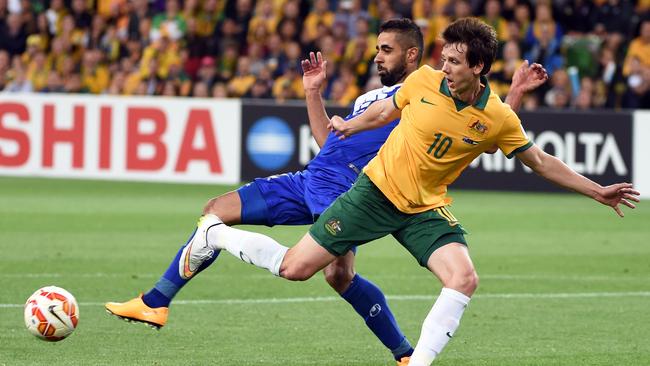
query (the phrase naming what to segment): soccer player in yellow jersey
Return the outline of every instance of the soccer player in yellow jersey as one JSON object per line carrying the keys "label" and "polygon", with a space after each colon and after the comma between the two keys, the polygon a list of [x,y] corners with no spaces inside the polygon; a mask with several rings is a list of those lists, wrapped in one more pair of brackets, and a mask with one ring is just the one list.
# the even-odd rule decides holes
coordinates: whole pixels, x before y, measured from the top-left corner
{"label": "soccer player in yellow jersey", "polygon": [[[345,122],[339,117],[332,118],[331,127],[344,137],[366,129],[374,128],[400,117],[400,121],[374,159],[370,161],[352,189],[338,199],[319,219],[311,230],[312,238],[330,253],[337,253],[350,241],[372,239],[390,233],[442,282],[443,290],[423,323],[420,338],[408,365],[429,365],[442,350],[457,328],[465,308],[478,285],[478,278],[469,254],[460,224],[446,206],[452,201],[446,194],[447,188],[476,157],[495,144],[509,157],[515,156],[539,175],[569,190],[575,191],[613,208],[619,216],[623,216],[619,203],[634,209],[639,193],[628,182],[603,187],[573,171],[560,160],[544,152],[529,140],[517,115],[492,92],[485,77],[496,54],[497,42],[494,30],[477,19],[465,18],[452,23],[443,33],[442,70],[437,71],[426,65],[409,75],[393,99],[376,102],[358,117]],[[354,231],[354,238],[346,232]]]}

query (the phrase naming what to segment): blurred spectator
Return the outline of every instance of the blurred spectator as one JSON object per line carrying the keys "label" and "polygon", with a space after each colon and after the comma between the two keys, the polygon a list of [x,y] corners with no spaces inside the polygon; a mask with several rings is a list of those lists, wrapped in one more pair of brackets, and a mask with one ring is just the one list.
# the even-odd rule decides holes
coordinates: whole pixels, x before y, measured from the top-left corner
{"label": "blurred spectator", "polygon": [[592,21],[592,17],[594,6],[592,1],[584,0],[575,0],[562,2],[558,6],[558,19],[566,28],[566,32],[570,34],[572,33],[585,34],[591,31],[593,27]]}
{"label": "blurred spectator", "polygon": [[227,88],[226,84],[222,82],[216,82],[212,88],[212,90],[211,94],[213,98],[226,98],[228,97]]}
{"label": "blurred spectator", "polygon": [[642,64],[639,58],[635,57],[632,57],[629,63],[629,72],[627,80],[628,89],[624,97],[623,107],[630,108],[650,108],[650,69]]}
{"label": "blurred spectator", "polygon": [[518,4],[518,0],[504,0],[503,3],[501,11],[501,15],[505,20],[509,22],[514,21],[516,8]]}
{"label": "blurred spectator", "polygon": [[492,26],[495,30],[497,34],[497,39],[502,42],[506,41],[508,38],[507,22],[501,15],[501,3],[497,0],[487,0],[484,7],[485,13],[484,17],[481,19],[486,23]]}
{"label": "blurred spectator", "polygon": [[[141,34],[141,22],[145,20],[149,21],[149,19],[153,16],[149,8],[147,0],[134,0],[126,2],[129,11],[127,27],[127,39],[138,39]],[[147,30],[147,38],[149,38],[149,33]]]}
{"label": "blurred spectator", "polygon": [[272,95],[279,101],[284,101],[288,99],[300,99],[304,98],[304,93],[300,68],[297,60],[294,63],[287,65],[284,73],[280,77],[276,78],[272,88]]}
{"label": "blurred spectator", "polygon": [[241,97],[247,93],[255,82],[256,78],[250,71],[250,62],[249,58],[244,56],[238,59],[238,63],[236,75],[229,81],[228,86],[228,91],[229,95],[236,97]]}
{"label": "blurred spectator", "polygon": [[119,71],[114,74],[110,84],[106,92],[107,94],[116,95],[120,95],[124,94],[124,87],[126,79],[126,73],[122,71]]}
{"label": "blurred spectator", "polygon": [[97,94],[103,93],[109,87],[110,77],[107,67],[102,64],[102,53],[97,49],[91,49],[84,52],[81,69],[82,86],[92,93]]}
{"label": "blurred spectator", "polygon": [[0,48],[8,51],[11,56],[22,54],[26,50],[27,33],[23,26],[21,16],[18,14],[9,14],[6,18],[5,22],[1,23],[2,29],[0,29]]}
{"label": "blurred spectator", "polygon": [[5,50],[0,50],[0,90],[4,89],[9,81],[9,75],[11,71],[10,58],[9,53]]}
{"label": "blurred spectator", "polygon": [[315,0],[313,4],[313,8],[304,21],[303,30],[303,43],[313,42],[317,38],[318,34],[317,26],[323,25],[327,28],[331,28],[334,22],[335,14],[329,10],[329,0]]}
{"label": "blurred spectator", "polygon": [[59,34],[63,17],[68,13],[63,0],[50,0],[50,4],[48,9],[46,10],[45,15],[49,25],[49,34]]}
{"label": "blurred spectator", "polygon": [[450,14],[450,23],[457,19],[470,16],[473,14],[471,5],[469,1],[463,0],[458,0],[456,1],[452,1],[448,4],[453,8]]}
{"label": "blurred spectator", "polygon": [[225,15],[227,19],[232,19],[235,25],[234,34],[237,42],[241,47],[239,51],[242,51],[245,47],[249,25],[250,22],[253,16],[253,0],[235,0],[226,2]]}
{"label": "blurred spectator", "polygon": [[524,58],[530,61],[542,64],[546,69],[549,75],[552,76],[556,69],[561,68],[565,62],[560,52],[560,41],[562,33],[560,26],[551,18],[551,10],[549,6],[542,4],[538,4],[535,21],[530,26],[527,35],[526,41],[530,47]]}
{"label": "blurred spectator", "polygon": [[341,106],[349,106],[357,97],[360,93],[360,89],[357,85],[357,77],[351,68],[343,65],[340,70],[340,74],[333,83],[330,99],[334,101]]}
{"label": "blurred spectator", "polygon": [[86,93],[89,91],[88,90],[84,88],[82,84],[81,77],[77,74],[73,74],[70,78],[66,79],[64,79],[64,91],[67,93]]}
{"label": "blurred spectator", "polygon": [[261,70],[267,67],[266,63],[263,57],[264,46],[260,43],[249,43],[247,51],[247,55],[249,59],[250,64],[249,68],[251,74],[258,76]]}
{"label": "blurred spectator", "polygon": [[12,77],[10,82],[6,86],[4,90],[5,92],[18,93],[33,92],[32,82],[28,79],[25,68],[21,61],[19,57],[14,57],[12,64]]}
{"label": "blurred spectator", "polygon": [[412,0],[396,0],[392,2],[392,7],[398,16],[398,17],[413,18],[413,8],[414,8]]}
{"label": "blurred spectator", "polygon": [[594,97],[596,91],[594,82],[590,78],[586,77],[581,80],[581,85],[580,90],[577,95],[574,102],[574,107],[581,110],[588,110],[595,106]]}
{"label": "blurred spectator", "polygon": [[192,96],[196,97],[205,98],[209,97],[209,89],[210,91],[208,84],[202,81],[200,81],[195,83],[193,88],[192,95]]}
{"label": "blurred spectator", "polygon": [[493,63],[490,73],[490,83],[492,90],[496,93],[503,99],[505,99],[512,81],[512,77],[517,69],[520,67],[523,61],[521,58],[521,52],[516,41],[508,41],[504,46],[502,52],[504,56]]}
{"label": "blurred spectator", "polygon": [[551,77],[550,84],[550,90],[545,94],[544,99],[545,105],[556,108],[563,108],[569,106],[571,99],[572,90],[568,74],[564,69],[560,69]]}
{"label": "blurred spectator", "polygon": [[[92,15],[87,11],[87,0],[72,0],[72,9],[71,14],[73,17],[76,29],[88,29],[92,23],[93,19]],[[95,19],[105,19],[102,17],[95,17]]]}
{"label": "blurred spectator", "polygon": [[257,5],[253,16],[250,21],[248,32],[250,42],[252,37],[256,40],[260,40],[254,35],[259,33],[258,29],[263,29],[267,35],[275,32],[277,24],[279,20],[274,10],[273,0],[260,0]]}
{"label": "blurred spectator", "polygon": [[625,88],[622,73],[622,69],[618,63],[616,63],[614,52],[608,48],[602,48],[600,52],[598,70],[597,74],[599,75],[600,79],[598,83],[600,84],[599,88],[601,88],[604,99],[603,107],[613,108],[618,104],[620,89]]}
{"label": "blurred spectator", "polygon": [[230,44],[226,46],[225,50],[221,56],[218,66],[218,78],[222,80],[227,80],[233,77],[236,70],[237,60],[239,56],[239,46],[235,44]]}
{"label": "blurred spectator", "polygon": [[168,37],[174,41],[179,40],[184,34],[186,30],[186,22],[179,12],[179,0],[166,0],[165,13],[156,15],[153,18],[151,26],[151,37],[154,41],[164,36]]}
{"label": "blurred spectator", "polygon": [[46,93],[62,93],[64,90],[63,86],[63,82],[61,78],[57,72],[52,72],[47,75],[46,85],[39,91]]}
{"label": "blurred spectator", "polygon": [[346,26],[347,33],[350,38],[355,38],[357,35],[357,20],[362,19],[369,21],[370,17],[369,13],[365,10],[363,10],[361,0],[340,0],[338,3],[338,10],[335,16],[335,22],[340,22]]}
{"label": "blurred spectator", "polygon": [[[377,22],[380,24],[388,20],[399,17],[399,14],[393,9],[392,4],[390,0],[378,0],[377,5]],[[434,5],[430,1],[424,0],[417,0],[413,2],[414,10],[414,15],[415,19],[422,17],[426,17],[425,12],[421,9],[428,4]]]}
{"label": "blurred spectator", "polygon": [[248,92],[243,96],[244,98],[261,99],[265,99],[272,98],[271,89],[267,83],[262,80],[256,80]]}
{"label": "blurred spectator", "polygon": [[166,80],[168,81],[165,81],[162,88],[161,95],[166,96],[172,97],[177,96],[179,95],[179,91],[177,85],[174,81],[170,80]]}
{"label": "blurred spectator", "polygon": [[544,41],[548,43],[560,44],[563,33],[561,26],[553,19],[550,5],[543,3],[538,3],[535,9],[535,18],[528,28],[525,41],[530,48]]}
{"label": "blurred spectator", "polygon": [[47,59],[45,53],[40,50],[34,54],[32,58],[27,65],[27,71],[26,75],[35,91],[41,91],[46,87],[49,73],[50,73],[49,67],[47,67]]}
{"label": "blurred spectator", "polygon": [[[521,2],[516,5],[514,13],[514,23],[518,25],[520,34],[520,39],[526,41],[527,34],[531,26],[531,9],[527,3]],[[522,51],[527,52],[529,47],[527,42],[522,49]]]}
{"label": "blurred spectator", "polygon": [[641,23],[639,36],[632,41],[629,46],[624,63],[623,74],[626,76],[630,75],[632,67],[633,59],[637,59],[640,63],[640,67],[650,68],[650,20],[646,20]]}
{"label": "blurred spectator", "polygon": [[632,3],[627,0],[605,0],[607,1],[595,2],[595,7],[592,12],[591,22],[594,30],[597,32],[602,31],[609,33],[617,33],[621,35],[628,35],[630,32],[630,25],[634,9]]}
{"label": "blurred spectator", "polygon": [[369,25],[366,19],[361,18],[357,20],[357,27],[356,36],[349,41],[344,56],[344,60],[347,65],[351,66],[351,70],[361,86],[367,81],[369,68],[373,62],[376,52],[377,37],[369,32]]}
{"label": "blurred spectator", "polygon": [[631,42],[626,55],[623,70],[623,74],[627,79],[628,88],[623,105],[630,108],[650,108],[650,20],[645,20],[640,24],[639,36]]}
{"label": "blurred spectator", "polygon": [[214,58],[209,56],[204,56],[201,60],[200,66],[196,78],[197,82],[202,82],[206,84],[209,89],[219,78],[218,76]]}

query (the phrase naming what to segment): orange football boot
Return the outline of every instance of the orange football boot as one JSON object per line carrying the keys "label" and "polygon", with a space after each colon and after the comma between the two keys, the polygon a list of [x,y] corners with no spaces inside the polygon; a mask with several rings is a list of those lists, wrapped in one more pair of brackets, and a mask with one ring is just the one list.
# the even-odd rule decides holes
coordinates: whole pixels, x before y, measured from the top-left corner
{"label": "orange football boot", "polygon": [[155,329],[159,329],[165,325],[168,317],[168,307],[149,308],[142,300],[142,293],[138,297],[123,303],[110,302],[105,304],[107,312],[129,322],[141,322]]}

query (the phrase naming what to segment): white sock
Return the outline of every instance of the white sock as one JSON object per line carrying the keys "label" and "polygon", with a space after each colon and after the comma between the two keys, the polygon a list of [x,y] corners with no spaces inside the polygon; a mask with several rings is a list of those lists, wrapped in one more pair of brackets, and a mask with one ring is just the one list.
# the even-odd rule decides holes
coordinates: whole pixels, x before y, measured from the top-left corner
{"label": "white sock", "polygon": [[463,294],[455,290],[448,288],[443,288],[440,295],[434,304],[431,310],[424,321],[419,339],[409,363],[410,366],[429,366],[446,345],[453,335],[458,327],[464,311],[469,302],[470,298]]}
{"label": "white sock", "polygon": [[279,277],[280,266],[286,253],[289,248],[281,245],[273,239],[267,236],[260,234],[237,229],[228,226],[224,224],[209,227],[207,235],[208,241],[211,246],[215,246],[219,249],[224,249],[236,257],[243,261],[268,270],[275,275]]}

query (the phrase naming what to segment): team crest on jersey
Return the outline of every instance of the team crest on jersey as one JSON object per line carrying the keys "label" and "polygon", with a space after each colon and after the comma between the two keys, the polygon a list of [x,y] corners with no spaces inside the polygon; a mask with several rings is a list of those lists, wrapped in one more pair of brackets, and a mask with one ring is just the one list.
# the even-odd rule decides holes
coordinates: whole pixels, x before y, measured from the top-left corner
{"label": "team crest on jersey", "polygon": [[488,127],[486,123],[479,122],[481,121],[477,119],[476,120],[472,119],[469,124],[468,126],[468,130],[470,134],[476,137],[485,137],[488,131]]}
{"label": "team crest on jersey", "polygon": [[341,222],[339,219],[335,218],[331,218],[324,224],[325,228],[331,235],[335,236],[342,231],[342,227]]}

